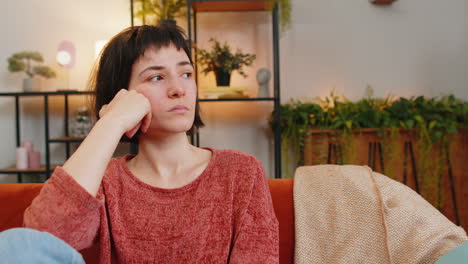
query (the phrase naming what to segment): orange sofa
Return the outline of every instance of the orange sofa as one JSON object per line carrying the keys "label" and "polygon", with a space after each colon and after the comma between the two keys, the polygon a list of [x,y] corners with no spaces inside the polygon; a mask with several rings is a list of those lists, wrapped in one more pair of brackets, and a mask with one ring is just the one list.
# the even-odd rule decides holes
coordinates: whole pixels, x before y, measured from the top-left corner
{"label": "orange sofa", "polygon": [[[280,244],[280,264],[293,263],[295,237],[294,230],[293,184],[293,179],[268,179],[274,207],[279,222]],[[0,232],[4,230],[16,227],[21,227],[23,219],[23,212],[30,204],[34,198],[39,192],[43,184],[0,184]],[[98,247],[94,247],[81,251],[87,263],[97,263],[98,251]]]}

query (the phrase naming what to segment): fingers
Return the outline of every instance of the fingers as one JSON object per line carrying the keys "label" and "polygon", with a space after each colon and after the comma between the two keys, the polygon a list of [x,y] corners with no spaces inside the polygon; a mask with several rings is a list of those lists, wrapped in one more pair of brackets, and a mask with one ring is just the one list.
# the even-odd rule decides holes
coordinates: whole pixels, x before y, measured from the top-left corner
{"label": "fingers", "polygon": [[135,127],[130,130],[126,132],[126,136],[129,138],[131,138],[136,134],[138,130],[141,126],[141,122],[139,123],[135,126]]}
{"label": "fingers", "polygon": [[143,120],[142,130],[145,134],[147,132],[150,126],[152,118],[152,115],[151,110],[145,117]]}
{"label": "fingers", "polygon": [[[109,115],[111,120],[119,120],[121,125],[123,126],[123,130],[128,138],[132,138],[137,133],[140,128],[143,133],[146,133],[150,126],[152,117],[151,110],[151,106],[149,101],[146,97],[145,94],[134,90],[121,89],[108,104],[103,105],[99,111],[99,118]],[[132,111],[127,110],[132,108]]]}
{"label": "fingers", "polygon": [[149,101],[143,93],[142,93],[138,90],[136,90],[136,92],[141,94],[145,99],[144,101],[145,101],[144,105],[147,113],[141,122],[141,131],[144,133],[146,133],[150,126],[152,118],[151,106]]}
{"label": "fingers", "polygon": [[121,94],[125,94],[129,92],[128,90],[121,88],[123,89],[118,90],[120,91],[113,97],[119,97],[123,95]]}

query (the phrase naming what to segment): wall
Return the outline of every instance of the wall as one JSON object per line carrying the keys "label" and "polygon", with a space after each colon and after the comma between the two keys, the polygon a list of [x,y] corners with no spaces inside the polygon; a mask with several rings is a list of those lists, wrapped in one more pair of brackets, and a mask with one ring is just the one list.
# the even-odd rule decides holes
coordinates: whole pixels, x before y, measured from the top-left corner
{"label": "wall", "polygon": [[[19,0],[17,1],[3,1],[0,5],[0,34],[2,38],[0,46],[0,92],[8,92],[21,90],[23,74],[17,73],[12,74],[7,71],[7,59],[12,53],[24,50],[34,50],[42,52],[46,64],[52,66],[60,76],[54,80],[41,80],[40,86],[42,90],[53,90],[65,88],[67,84],[66,72],[54,61],[58,46],[64,39],[75,43],[77,59],[74,68],[69,71],[69,88],[81,90],[85,88],[87,79],[95,58],[95,44],[97,40],[108,39],[115,34],[130,24],[129,1],[125,0],[99,0],[89,1],[53,0],[44,1],[32,0]],[[44,122],[42,113],[43,103],[39,98],[23,98],[21,102],[22,121],[21,125],[22,139],[31,139],[37,148],[44,152]],[[8,167],[15,164],[15,141],[14,98],[0,97],[0,126],[2,130],[2,140],[0,144],[0,167]],[[63,107],[63,99],[57,98],[51,98],[49,103],[51,107],[50,134],[54,137],[63,135],[63,123],[62,119]],[[63,162],[64,154],[64,147],[60,144],[51,144],[52,162],[57,163]],[[71,107],[79,106],[84,103],[82,98],[73,97],[71,101]],[[16,180],[16,176],[0,175],[0,182],[10,182]]]}
{"label": "wall", "polygon": [[376,7],[363,0],[357,1],[322,0],[318,1],[296,0],[294,4],[294,24],[283,40],[281,49],[283,66],[282,85],[285,98],[305,96],[312,97],[317,95],[324,96],[334,89],[352,99],[356,99],[362,96],[367,84],[373,85],[377,96],[385,96],[390,93],[399,96],[409,96],[416,95],[437,96],[443,93],[452,93],[461,98],[468,99],[466,58],[467,54],[466,29],[466,1],[458,0],[448,2],[433,0],[399,0],[389,7]]}
{"label": "wall", "polygon": [[[465,18],[468,8],[464,0],[453,0],[448,3],[436,0],[400,0],[389,7],[375,7],[366,0],[355,1],[331,0],[293,0],[293,23],[289,31],[283,33],[280,45],[282,102],[287,102],[291,98],[312,98],[316,96],[326,96],[332,90],[351,99],[357,99],[363,96],[367,84],[372,85],[377,96],[392,94],[396,96],[424,95],[429,96],[451,93],[467,101],[468,23]],[[102,39],[107,39],[129,24],[129,5],[127,0],[75,1],[66,0],[36,1],[9,1],[1,7],[0,32],[5,37],[0,47],[0,91],[13,91],[21,87],[21,76],[6,72],[6,58],[13,52],[24,49],[35,49],[43,52],[47,63],[53,64],[56,48],[61,40],[71,40],[76,44],[78,55],[77,65],[70,73],[71,88],[83,89],[94,58],[94,41]],[[219,148],[233,148],[248,152],[258,157],[265,166],[268,176],[273,177],[273,147],[267,119],[271,110],[271,102],[224,102],[220,103],[203,103],[202,108],[203,117],[208,126],[201,133],[201,145]],[[233,85],[249,87],[248,94],[256,95],[255,72],[262,67],[272,67],[270,14],[264,13],[249,13],[199,14],[199,46],[208,47],[208,39],[214,36],[222,41],[227,41],[234,47],[258,56],[255,65],[246,71],[250,78],[244,79],[236,74],[232,81]],[[3,137],[0,149],[0,168],[14,163],[14,107],[11,99],[0,98],[0,125]],[[43,134],[41,114],[32,114],[41,108],[41,103],[32,99],[24,107],[27,111],[23,125],[25,137],[34,138],[34,143],[41,148]],[[60,122],[61,101],[57,100],[51,125],[54,135],[61,135],[64,126]],[[66,84],[62,71],[59,80],[42,82],[43,87],[54,89]],[[214,84],[213,75],[201,76],[200,87]],[[54,159],[60,163],[63,149],[54,145]],[[4,176],[4,182],[13,178]],[[74,105],[82,104],[78,99]]]}

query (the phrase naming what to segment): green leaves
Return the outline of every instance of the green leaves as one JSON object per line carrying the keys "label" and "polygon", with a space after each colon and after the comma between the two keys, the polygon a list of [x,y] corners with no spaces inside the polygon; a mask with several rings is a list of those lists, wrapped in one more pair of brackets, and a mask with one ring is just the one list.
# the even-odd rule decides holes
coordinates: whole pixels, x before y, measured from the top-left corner
{"label": "green leaves", "polygon": [[266,1],[267,7],[268,9],[273,10],[275,4],[279,4],[279,11],[280,21],[281,31],[283,32],[287,30],[290,26],[291,24],[291,19],[292,5],[291,0],[268,0]]}
{"label": "green leaves", "polygon": [[[319,142],[324,134],[331,140],[339,143],[343,153],[339,163],[355,164],[352,155],[356,153],[356,149],[353,140],[357,134],[350,130],[358,128],[376,128],[378,136],[382,139],[383,157],[387,161],[384,173],[394,177],[400,173],[395,170],[400,165],[402,152],[401,136],[408,133],[399,129],[408,129],[417,159],[416,164],[421,195],[440,209],[442,198],[441,191],[441,176],[447,168],[446,161],[450,144],[450,134],[457,133],[460,127],[468,127],[468,102],[460,100],[451,95],[435,98],[427,98],[423,96],[407,98],[399,98],[395,100],[372,98],[372,88],[368,88],[366,97],[356,102],[351,102],[345,99],[339,98],[332,93],[324,99],[320,98],[317,103],[307,103],[292,99],[290,103],[281,105],[280,123],[281,127],[283,157],[286,157],[282,168],[287,168],[291,151],[295,154],[294,167],[302,166],[306,157],[315,162],[328,154],[328,140],[325,146]],[[323,129],[324,131],[311,133],[313,129]],[[321,159],[324,164],[327,160]]]}
{"label": "green leaves", "polygon": [[142,24],[151,24],[156,25],[160,23],[164,20],[170,19],[173,20],[179,17],[185,16],[186,0],[134,0],[135,6],[134,16],[142,20]]}
{"label": "green leaves", "polygon": [[222,44],[214,38],[210,39],[213,44],[210,51],[202,49],[197,49],[196,53],[197,53],[198,64],[203,67],[202,72],[206,74],[210,72],[224,71],[230,74],[232,71],[236,70],[244,77],[248,77],[243,70],[243,66],[251,66],[256,58],[256,55],[248,54],[244,54],[238,49],[235,54],[231,52],[231,48],[226,42]]}
{"label": "green leaves", "polygon": [[408,119],[403,122],[401,127],[407,129],[413,129],[415,125],[415,121],[412,119]]}
{"label": "green leaves", "polygon": [[345,121],[345,125],[347,129],[351,130],[352,128],[352,124],[354,123],[350,120],[346,120],[348,121]]}
{"label": "green leaves", "polygon": [[34,75],[38,75],[47,78],[52,78],[56,76],[55,72],[51,68],[47,66],[42,66],[38,65],[36,66],[32,66],[32,62],[41,63],[43,62],[43,57],[39,52],[31,51],[23,51],[14,54],[8,58],[8,70],[11,72],[17,72],[24,71],[31,79]]}
{"label": "green leaves", "polygon": [[13,54],[11,58],[15,59],[16,60],[31,60],[37,62],[43,62],[43,58],[41,54],[39,52],[23,51],[24,52],[20,52]]}
{"label": "green leaves", "polygon": [[50,67],[46,66],[34,66],[33,68],[33,72],[36,74],[46,78],[55,78],[56,76],[56,74]]}
{"label": "green leaves", "polygon": [[26,67],[26,65],[23,61],[13,58],[15,57],[11,57],[9,58],[8,59],[8,69],[11,73],[12,72],[24,71]]}
{"label": "green leaves", "polygon": [[320,104],[314,103],[305,103],[293,100],[287,104],[283,104],[281,108],[281,124],[284,132],[283,137],[296,136],[300,133],[290,131],[296,127],[308,129],[339,129],[347,131],[358,128],[384,128],[423,129],[433,142],[441,140],[444,135],[457,133],[458,127],[468,125],[468,102],[457,99],[452,95],[445,96],[440,98],[427,98],[423,96],[407,98],[402,98],[392,101],[388,98],[383,100],[369,96],[356,102],[352,102],[339,98],[332,93],[329,97],[320,100]]}

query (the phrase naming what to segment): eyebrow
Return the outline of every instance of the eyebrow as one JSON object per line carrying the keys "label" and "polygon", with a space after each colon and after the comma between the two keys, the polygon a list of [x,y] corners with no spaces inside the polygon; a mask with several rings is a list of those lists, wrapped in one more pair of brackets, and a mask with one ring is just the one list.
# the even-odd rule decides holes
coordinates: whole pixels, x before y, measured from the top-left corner
{"label": "eyebrow", "polygon": [[[139,74],[140,77],[144,72],[145,72],[149,70],[163,70],[167,67],[156,65],[145,68],[143,71],[142,70]],[[189,61],[182,61],[178,63],[177,62],[177,66],[181,66],[192,65]]]}

